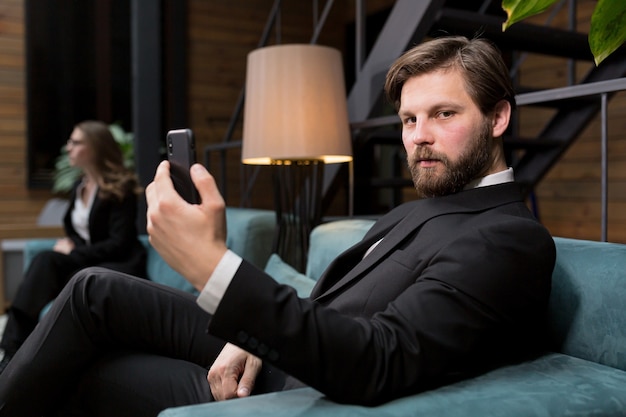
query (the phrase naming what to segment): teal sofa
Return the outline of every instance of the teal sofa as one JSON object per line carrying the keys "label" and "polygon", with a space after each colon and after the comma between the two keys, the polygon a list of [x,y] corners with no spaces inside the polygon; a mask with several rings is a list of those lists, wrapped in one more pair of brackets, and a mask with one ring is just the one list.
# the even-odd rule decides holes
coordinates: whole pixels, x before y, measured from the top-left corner
{"label": "teal sofa", "polygon": [[[419,416],[452,417],[551,417],[626,416],[626,245],[560,238],[555,238],[557,257],[549,313],[550,351],[533,360],[501,368],[468,380],[396,400],[376,407],[366,407],[333,403],[318,391],[306,388],[227,401],[166,409],[158,417],[230,417],[239,416],[276,417],[337,417],[346,416],[397,417]],[[303,294],[336,254],[361,238],[371,225],[372,221],[342,220],[318,226],[312,233],[306,276],[295,272],[273,255],[267,265],[267,271],[280,281],[293,284]]]}
{"label": "teal sofa", "polygon": [[[360,416],[383,417],[427,416],[446,417],[549,417],[626,416],[626,245],[560,238],[555,238],[557,253],[549,315],[550,351],[533,360],[501,368],[468,380],[396,400],[376,407],[357,406],[333,403],[318,391],[307,388],[228,401],[167,409],[160,412],[159,417],[227,417],[236,416],[299,417]],[[373,224],[370,220],[339,220],[320,225],[311,232],[309,257],[305,274],[300,274],[275,255],[269,254],[274,226],[273,212],[227,209],[230,248],[265,270],[278,281],[295,287],[300,295],[305,296],[331,260],[362,237]],[[192,291],[186,281],[167,266],[144,239],[148,249],[148,272],[150,279]]]}
{"label": "teal sofa", "polygon": [[[264,268],[271,254],[273,243],[276,220],[275,212],[268,210],[227,207],[226,212],[227,234],[227,246],[232,250],[259,268]],[[150,244],[146,235],[141,235],[140,240],[147,249],[147,263],[146,268],[147,276],[150,280],[181,289],[192,293],[197,291],[185,279],[167,265]],[[48,250],[52,248],[56,239],[31,239],[25,243],[23,253],[24,271],[28,267],[34,256],[43,250]]]}

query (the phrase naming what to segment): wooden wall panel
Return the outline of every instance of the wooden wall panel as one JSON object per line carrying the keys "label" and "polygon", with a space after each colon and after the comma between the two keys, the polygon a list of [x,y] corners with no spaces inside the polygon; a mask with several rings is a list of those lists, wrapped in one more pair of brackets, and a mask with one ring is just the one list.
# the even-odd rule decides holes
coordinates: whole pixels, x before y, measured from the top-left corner
{"label": "wooden wall panel", "polygon": [[51,196],[48,191],[28,190],[26,186],[26,109],[24,15],[24,0],[3,0],[0,4],[0,228],[24,224],[34,225],[37,216],[44,203]]}

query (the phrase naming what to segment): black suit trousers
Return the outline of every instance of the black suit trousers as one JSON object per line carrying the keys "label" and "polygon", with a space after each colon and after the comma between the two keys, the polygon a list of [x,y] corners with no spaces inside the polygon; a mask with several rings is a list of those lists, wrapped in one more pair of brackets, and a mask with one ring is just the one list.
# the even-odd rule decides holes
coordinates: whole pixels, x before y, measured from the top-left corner
{"label": "black suit trousers", "polygon": [[[8,318],[0,346],[8,355],[13,356],[38,323],[41,310],[58,295],[74,274],[78,271],[90,265],[80,262],[74,257],[50,250],[46,250],[36,255],[25,273],[8,313]],[[145,254],[143,250],[133,250],[129,258],[122,262],[111,262],[100,265],[118,271],[143,276],[145,269]]]}
{"label": "black suit trousers", "polygon": [[[155,416],[163,408],[213,401],[207,381],[207,370],[221,350],[224,342],[208,334],[206,329],[211,316],[198,306],[193,295],[151,282],[101,268],[88,268],[78,273],[63,290],[48,313],[0,376],[0,416],[80,415]],[[263,392],[280,388],[273,376],[280,378],[281,373],[264,369],[254,392]]]}
{"label": "black suit trousers", "polygon": [[21,282],[8,313],[7,323],[0,346],[8,355],[13,355],[32,331],[38,322],[40,313],[43,307],[57,296],[75,272],[84,267],[67,255],[52,251],[44,251],[35,256]]}

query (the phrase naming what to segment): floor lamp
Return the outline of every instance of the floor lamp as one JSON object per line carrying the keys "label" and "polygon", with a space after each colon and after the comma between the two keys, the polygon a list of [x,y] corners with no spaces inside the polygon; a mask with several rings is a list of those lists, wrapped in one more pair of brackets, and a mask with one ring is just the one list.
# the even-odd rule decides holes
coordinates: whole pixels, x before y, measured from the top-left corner
{"label": "floor lamp", "polygon": [[307,44],[285,44],[258,49],[248,54],[243,130],[242,163],[247,164],[273,165],[275,207],[277,215],[277,226],[274,249],[284,260],[300,271],[304,270],[308,248],[308,239],[311,229],[320,222],[321,214],[321,195],[323,184],[323,169],[325,164],[352,161],[352,151],[344,79],[340,51],[329,47]]}

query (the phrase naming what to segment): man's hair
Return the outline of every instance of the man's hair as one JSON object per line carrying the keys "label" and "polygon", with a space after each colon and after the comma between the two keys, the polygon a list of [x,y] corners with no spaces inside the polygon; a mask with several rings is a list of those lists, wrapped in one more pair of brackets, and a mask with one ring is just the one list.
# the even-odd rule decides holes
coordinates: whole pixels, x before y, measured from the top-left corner
{"label": "man's hair", "polygon": [[470,40],[462,36],[437,38],[420,44],[406,52],[392,64],[386,76],[385,91],[387,97],[398,112],[400,106],[402,89],[405,82],[415,76],[436,71],[442,69],[458,69],[465,81],[465,89],[484,115],[488,115],[492,112],[499,101],[506,100],[511,103],[511,109],[515,108],[514,92],[508,70],[497,48],[489,41],[478,38]]}

